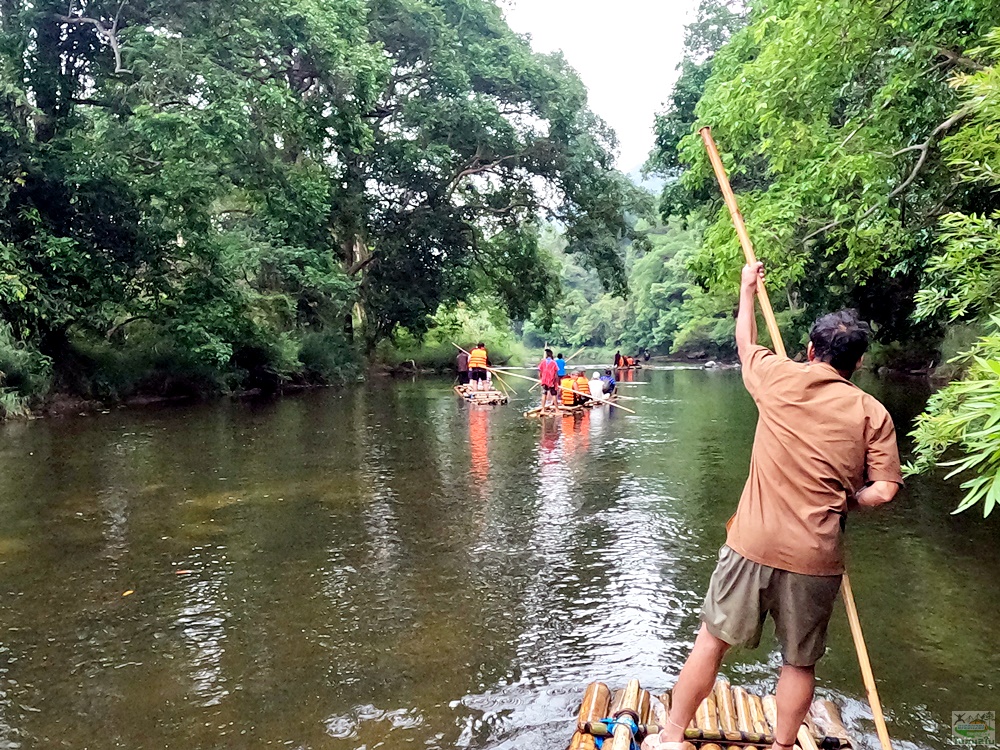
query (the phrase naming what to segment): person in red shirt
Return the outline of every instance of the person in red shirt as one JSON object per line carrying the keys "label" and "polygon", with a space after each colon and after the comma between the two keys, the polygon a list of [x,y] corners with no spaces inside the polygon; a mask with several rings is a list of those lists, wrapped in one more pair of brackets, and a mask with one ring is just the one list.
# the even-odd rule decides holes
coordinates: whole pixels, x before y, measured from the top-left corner
{"label": "person in red shirt", "polygon": [[559,386],[558,367],[553,357],[552,349],[546,349],[544,358],[538,365],[539,376],[542,386],[543,391],[542,400],[542,410],[547,409],[550,399],[554,407],[557,403],[557,397],[559,393]]}
{"label": "person in red shirt", "polygon": [[825,652],[827,629],[844,571],[842,544],[843,522],[849,510],[891,502],[903,480],[892,419],[882,404],[849,381],[868,348],[870,329],[851,309],[832,313],[817,320],[811,331],[806,363],[797,363],[757,344],[754,299],[764,268],[758,263],[743,268],[736,339],[744,383],[759,411],[749,475],[736,511],[727,525],[728,534],[704,601],[701,629],[674,688],[667,724],[660,734],[647,737],[642,750],[682,750],[686,727],[713,686],[721,661],[731,646],[757,647],[766,616],[773,618],[783,661],[777,689],[777,719],[772,750],[790,750],[813,697],[815,664]]}

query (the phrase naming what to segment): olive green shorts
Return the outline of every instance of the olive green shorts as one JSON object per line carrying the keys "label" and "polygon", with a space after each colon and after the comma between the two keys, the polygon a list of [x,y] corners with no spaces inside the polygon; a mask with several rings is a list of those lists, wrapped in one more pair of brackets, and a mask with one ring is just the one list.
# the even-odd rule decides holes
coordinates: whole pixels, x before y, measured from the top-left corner
{"label": "olive green shorts", "polygon": [[776,634],[781,646],[784,663],[801,667],[812,667],[825,652],[828,625],[841,582],[841,576],[811,576],[773,568],[746,559],[727,546],[720,549],[719,562],[711,579],[702,614],[702,620],[711,634],[733,646],[758,647],[766,615],[770,613],[775,623]]}

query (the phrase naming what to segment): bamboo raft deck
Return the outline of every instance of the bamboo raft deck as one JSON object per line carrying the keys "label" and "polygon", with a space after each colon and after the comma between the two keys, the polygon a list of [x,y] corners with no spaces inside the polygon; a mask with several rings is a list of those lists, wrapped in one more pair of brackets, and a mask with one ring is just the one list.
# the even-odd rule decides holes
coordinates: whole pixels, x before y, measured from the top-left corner
{"label": "bamboo raft deck", "polygon": [[[637,744],[666,725],[671,698],[669,691],[659,696],[643,689],[637,680],[631,680],[624,689],[612,691],[602,682],[591,683],[586,689],[568,750],[629,750],[633,741]],[[759,696],[719,678],[712,693],[701,705],[686,732],[686,740],[701,750],[768,748],[772,745],[777,713],[774,695]],[[830,700],[816,700],[797,735],[797,746],[803,750],[851,750],[853,744],[844,727],[839,709]]]}
{"label": "bamboo raft deck", "polygon": [[494,389],[479,391],[470,386],[456,385],[454,389],[456,393],[470,403],[480,405],[506,405],[509,401],[508,397],[504,392]]}
{"label": "bamboo raft deck", "polygon": [[597,400],[593,399],[585,404],[570,406],[560,404],[556,406],[547,408],[544,410],[540,407],[536,407],[525,412],[524,415],[527,418],[540,418],[548,416],[554,416],[580,414],[588,410],[618,402],[617,396],[613,396],[609,398]]}

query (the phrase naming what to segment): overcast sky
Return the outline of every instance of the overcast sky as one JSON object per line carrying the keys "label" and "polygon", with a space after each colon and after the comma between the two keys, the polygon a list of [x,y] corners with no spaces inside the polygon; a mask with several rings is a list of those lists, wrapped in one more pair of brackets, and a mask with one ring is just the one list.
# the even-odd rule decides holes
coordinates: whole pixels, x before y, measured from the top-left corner
{"label": "overcast sky", "polygon": [[614,128],[620,141],[619,169],[628,172],[643,164],[653,144],[652,128],[654,116],[669,93],[677,75],[676,67],[682,55],[684,25],[691,20],[698,0],[501,0],[509,24],[517,32],[531,34],[535,51],[548,52],[561,49],[572,66],[578,71],[589,90],[591,108]]}

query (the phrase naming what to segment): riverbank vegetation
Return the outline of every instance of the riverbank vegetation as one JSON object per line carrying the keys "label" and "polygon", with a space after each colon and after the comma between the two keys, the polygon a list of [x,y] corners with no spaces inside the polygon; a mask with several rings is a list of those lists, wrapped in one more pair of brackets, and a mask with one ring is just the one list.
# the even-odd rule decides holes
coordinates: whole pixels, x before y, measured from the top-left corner
{"label": "riverbank vegetation", "polygon": [[517,319],[549,303],[552,274],[537,245],[542,220],[559,222],[571,254],[611,289],[625,289],[619,243],[637,238],[624,216],[638,193],[613,167],[614,135],[587,107],[585,88],[560,55],[538,55],[505,25],[499,7],[485,0],[298,0],[163,2],[132,0],[4,0],[0,5],[0,294],[3,405],[10,414],[52,389],[101,398],[277,386],[284,382],[349,377],[378,345],[402,328],[418,338],[434,323],[437,312],[475,297]]}

